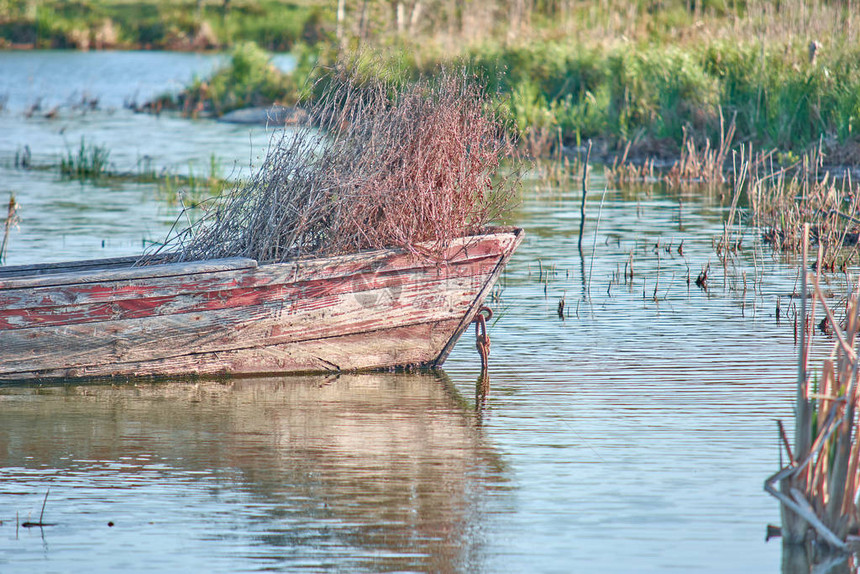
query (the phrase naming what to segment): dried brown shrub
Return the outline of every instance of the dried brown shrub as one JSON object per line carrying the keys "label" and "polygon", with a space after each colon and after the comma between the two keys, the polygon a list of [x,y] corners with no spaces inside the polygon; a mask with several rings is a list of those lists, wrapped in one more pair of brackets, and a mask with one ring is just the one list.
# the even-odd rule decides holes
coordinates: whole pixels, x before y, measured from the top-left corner
{"label": "dried brown shrub", "polygon": [[476,80],[463,73],[442,72],[431,80],[422,80],[400,89],[380,80],[360,80],[349,68],[342,66],[328,74],[326,91],[308,109],[309,122],[288,131],[272,146],[260,170],[249,181],[231,190],[205,217],[169,242],[176,260],[193,260],[243,256],[267,262],[288,260],[299,256],[343,254],[366,249],[397,247],[426,256],[438,255],[454,238],[475,234],[503,213],[519,182],[518,172],[499,177],[500,162],[514,151],[515,145],[506,134],[513,133],[498,118]]}

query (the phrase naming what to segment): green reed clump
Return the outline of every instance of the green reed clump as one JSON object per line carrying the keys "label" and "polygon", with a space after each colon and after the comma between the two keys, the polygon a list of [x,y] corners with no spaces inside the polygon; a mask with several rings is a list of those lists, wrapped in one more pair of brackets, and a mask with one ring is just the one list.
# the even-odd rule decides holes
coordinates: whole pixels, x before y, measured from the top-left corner
{"label": "green reed clump", "polygon": [[85,139],[81,138],[80,144],[76,151],[68,149],[65,157],[61,158],[59,169],[62,176],[72,179],[95,179],[106,175],[109,165],[109,159],[110,151],[104,146],[86,143]]}
{"label": "green reed clump", "polygon": [[35,32],[35,45],[40,48],[69,48],[88,47],[90,34],[86,21],[81,16],[65,17],[51,6],[37,6],[36,11],[36,16],[34,24]]}
{"label": "green reed clump", "polygon": [[573,139],[577,145],[584,139],[599,136],[607,130],[608,92],[606,78],[608,73],[604,61],[598,51],[593,49],[571,50],[565,45],[552,42],[540,42],[529,46],[504,47],[487,45],[473,51],[468,58],[469,66],[486,81],[486,90],[499,94],[505,103],[513,125],[518,126],[520,140],[530,154],[537,156],[547,154],[558,147],[560,133],[569,141]]}
{"label": "green reed clump", "polygon": [[331,16],[320,7],[268,1],[243,4],[233,9],[224,18],[222,5],[219,17],[209,19],[217,36],[230,44],[238,43],[253,42],[268,50],[282,52],[292,50],[297,43],[313,45],[328,39],[327,23]]}
{"label": "green reed clump", "polygon": [[223,176],[221,163],[216,154],[211,154],[209,160],[209,176],[202,176],[195,173],[194,166],[189,163],[187,174],[165,173],[157,178],[158,190],[159,197],[172,204],[181,204],[186,208],[196,208],[205,202],[222,194],[231,185],[235,185]]}
{"label": "green reed clump", "polygon": [[540,41],[524,45],[509,45],[485,44],[472,49],[469,54],[469,64],[487,80],[487,87],[492,91],[510,92],[518,85],[526,82],[531,83],[551,101],[569,95],[581,100],[588,91],[593,92],[606,82],[607,71],[602,51],[582,45],[574,46],[568,42]]}
{"label": "green reed clump", "polygon": [[719,81],[720,102],[724,110],[735,113],[739,133],[746,139],[784,150],[802,150],[823,138],[844,142],[857,136],[858,108],[860,104],[860,50],[848,49],[816,55],[813,62],[809,45],[796,45],[783,49],[752,44],[741,46],[716,43],[705,50],[703,60],[705,71]]}
{"label": "green reed clump", "polygon": [[630,49],[620,49],[608,57],[610,99],[608,112],[610,124],[617,135],[624,139],[632,139],[639,130],[657,138],[668,138],[676,142],[682,141],[685,125],[696,131],[703,132],[713,127],[717,115],[717,83],[714,78],[705,73],[697,54],[674,48],[656,48],[644,49],[631,47]]}

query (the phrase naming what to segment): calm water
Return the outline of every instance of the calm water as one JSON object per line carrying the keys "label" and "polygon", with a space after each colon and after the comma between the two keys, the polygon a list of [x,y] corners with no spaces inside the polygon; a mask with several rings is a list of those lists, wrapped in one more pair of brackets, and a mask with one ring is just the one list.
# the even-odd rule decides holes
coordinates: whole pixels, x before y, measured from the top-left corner
{"label": "calm water", "polygon": [[[728,211],[717,196],[661,190],[608,190],[597,222],[604,181],[593,177],[582,259],[578,253],[579,183],[550,187],[530,181],[512,220],[526,229],[527,239],[514,257],[492,304],[500,318],[492,327],[491,392],[484,401],[474,396],[480,363],[470,335],[461,340],[442,374],[280,378],[220,382],[0,387],[0,572],[342,570],[346,571],[591,572],[759,572],[780,570],[781,544],[764,541],[766,523],[779,523],[778,505],[762,491],[763,480],[779,466],[775,418],[791,418],[795,350],[792,324],[773,319],[777,295],[786,307],[797,273],[746,232],[743,250],[728,268],[721,267],[711,246]],[[163,238],[177,211],[149,185],[99,186],[62,182],[52,172],[15,170],[14,153],[27,144],[44,161],[81,137],[109,144],[112,159],[133,166],[137,154],[151,154],[159,164],[206,162],[214,152],[225,161],[247,166],[269,138],[265,130],[135,115],[120,108],[79,114],[69,109],[60,121],[21,115],[29,97],[64,98],[52,85],[117,101],[145,88],[156,92],[211,67],[211,60],[192,55],[99,53],[101,65],[125,72],[111,83],[89,73],[94,54],[0,54],[0,93],[13,93],[0,119],[0,192],[14,192],[21,206],[21,222],[9,246],[9,264],[139,253],[144,241]],[[43,529],[16,527],[16,521],[37,520],[48,488]],[[708,291],[686,282],[711,263]],[[632,286],[619,278],[632,254],[635,272]],[[38,72],[42,65],[55,71],[50,83]],[[564,321],[556,313],[560,297],[567,303]]]}

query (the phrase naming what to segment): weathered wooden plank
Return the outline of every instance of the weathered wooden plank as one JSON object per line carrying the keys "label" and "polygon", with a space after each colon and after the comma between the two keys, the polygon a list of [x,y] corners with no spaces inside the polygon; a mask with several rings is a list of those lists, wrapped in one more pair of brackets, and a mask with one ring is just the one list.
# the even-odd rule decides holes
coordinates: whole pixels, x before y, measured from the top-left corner
{"label": "weathered wooden plank", "polygon": [[164,277],[130,279],[75,285],[0,289],[0,309],[27,309],[52,306],[63,306],[93,303],[99,303],[138,299],[144,297],[162,297],[243,287],[260,286],[288,282],[296,277],[295,267],[269,265],[254,270],[251,274],[249,268],[221,271],[213,271],[194,275],[182,274]]}
{"label": "weathered wooden plank", "polygon": [[[141,259],[137,257],[114,258],[45,264],[0,267],[0,289],[9,289],[66,284],[67,275],[77,275],[89,282],[94,282],[89,274],[107,273],[105,280],[121,280],[122,276],[112,276],[111,272],[139,271],[141,275],[132,275],[131,278],[146,277],[173,276],[177,274],[175,270],[187,265],[187,273],[204,273],[208,265],[234,261],[239,263],[232,267],[227,265],[226,269],[243,268],[241,263],[255,261],[247,258],[237,258],[152,265],[141,267],[131,267]],[[511,228],[501,227],[496,229],[501,231],[478,236],[457,239],[443,252],[442,260],[450,260],[484,254],[498,253],[498,249],[511,239]],[[374,250],[352,254],[320,258],[299,259],[295,262],[301,267],[328,267],[333,269],[339,266],[360,262],[371,264],[379,260],[397,261],[403,259],[408,260],[413,264],[420,260],[420,266],[427,265],[425,261],[404,252],[397,253],[390,250]],[[165,256],[155,256],[156,260]],[[51,274],[51,278],[41,276]]]}
{"label": "weathered wooden plank", "polygon": [[217,260],[180,263],[175,263],[138,267],[114,269],[97,269],[78,272],[70,272],[42,275],[0,279],[0,289],[31,289],[37,287],[55,287],[140,279],[152,279],[209,273],[220,271],[257,268],[257,263],[254,259],[240,258],[230,258]]}
{"label": "weathered wooden plank", "polygon": [[43,368],[47,365],[64,364],[75,366],[165,358],[191,352],[228,350],[243,347],[258,347],[281,342],[296,342],[347,334],[373,331],[387,327],[460,318],[467,312],[475,291],[472,276],[405,285],[395,300],[388,289],[370,289],[357,296],[350,294],[316,298],[287,300],[269,304],[204,312],[97,323],[4,331],[1,335],[4,360],[0,364],[0,373],[18,372]]}
{"label": "weathered wooden plank", "polygon": [[[77,272],[96,269],[127,268],[132,267],[141,260],[141,256],[127,256],[122,257],[49,263],[8,266],[0,266],[0,278],[28,276],[70,272]],[[153,264],[165,259],[165,255],[149,256],[147,260]]]}
{"label": "weathered wooden plank", "polygon": [[[418,269],[411,273],[396,271],[367,272],[330,279],[323,276],[308,280],[293,282],[289,269],[274,273],[264,267],[258,271],[245,273],[241,278],[228,279],[222,276],[217,280],[191,278],[184,282],[170,281],[171,287],[163,287],[133,283],[109,286],[84,286],[62,290],[62,296],[57,296],[58,289],[6,298],[6,306],[0,306],[0,330],[37,326],[129,318],[160,314],[190,312],[262,303],[266,301],[297,297],[313,298],[322,294],[339,294],[372,287],[386,287],[395,288],[416,276],[421,277],[428,275],[442,277],[474,274],[477,266],[494,265],[498,257],[454,262],[441,275],[426,269]],[[63,299],[75,302],[60,303]]]}
{"label": "weathered wooden plank", "polygon": [[[488,260],[458,262],[449,266],[442,275],[428,270],[421,270],[407,275],[399,272],[361,274],[329,280],[323,279],[292,283],[270,284],[261,287],[239,288],[119,299],[109,299],[99,303],[71,305],[43,305],[26,308],[12,308],[0,309],[0,331],[7,330],[109,321],[173,314],[190,313],[237,307],[244,307],[285,300],[313,300],[320,297],[357,293],[370,289],[400,290],[405,283],[416,281],[422,282],[445,281],[455,277],[483,276],[495,266],[498,257]],[[479,288],[483,278],[475,279],[475,287]],[[241,281],[250,285],[257,281]]]}
{"label": "weathered wooden plank", "polygon": [[[254,273],[246,273],[244,268],[220,272],[212,271],[187,277],[181,274],[116,280],[62,288],[55,286],[30,287],[0,286],[0,309],[26,309],[54,305],[69,305],[165,296],[227,289],[239,287],[248,288],[291,282],[331,279],[365,273],[381,274],[398,272],[403,273],[426,270],[429,263],[402,254],[375,252],[365,257],[347,256],[282,264],[271,264],[258,267]],[[475,248],[460,253],[457,259],[439,267],[436,272],[442,273],[444,267],[484,259],[495,258],[509,246],[504,235],[501,239],[491,237]]]}
{"label": "weathered wooden plank", "polygon": [[[429,364],[444,345],[459,319],[447,321],[392,327],[368,334],[360,333],[305,342],[279,343],[263,348],[248,348],[214,352],[192,353],[179,356],[136,362],[123,362],[91,365],[83,367],[61,367],[44,369],[32,374],[33,378],[43,380],[87,377],[187,375],[258,374],[376,369],[400,366]],[[21,379],[14,374],[0,374],[0,381],[14,381]]]}

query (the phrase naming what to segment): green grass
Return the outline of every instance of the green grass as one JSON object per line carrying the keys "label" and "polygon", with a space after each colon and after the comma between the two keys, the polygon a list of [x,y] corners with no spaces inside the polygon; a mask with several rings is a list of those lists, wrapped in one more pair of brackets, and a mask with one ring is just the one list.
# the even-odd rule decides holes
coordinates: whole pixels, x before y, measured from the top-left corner
{"label": "green grass", "polygon": [[109,162],[110,152],[107,147],[88,143],[82,138],[77,148],[67,150],[66,155],[60,158],[59,164],[49,165],[33,165],[26,168],[45,171],[58,170],[63,178],[67,179],[92,181],[100,185],[125,182],[156,184],[159,197],[172,204],[184,203],[186,207],[195,208],[208,199],[217,196],[232,183],[223,177],[221,162],[214,154],[210,156],[208,164],[208,175],[204,176],[195,173],[193,165],[189,164],[187,175],[178,174],[164,171],[157,172],[148,157],[139,159],[135,170],[131,172],[119,172],[112,170]]}
{"label": "green grass", "polygon": [[727,119],[737,118],[737,141],[751,142],[757,146],[799,152],[822,141],[838,146],[857,140],[860,117],[860,46],[822,54],[814,66],[808,62],[806,47],[765,48],[753,41],[742,44],[715,42],[701,46],[621,45],[601,51],[575,42],[508,47],[486,46],[475,48],[469,55],[468,64],[488,81],[488,88],[497,91],[526,138],[538,132],[559,132],[565,144],[579,144],[586,138],[601,137],[618,146],[630,140],[663,142],[679,147],[685,132],[701,141],[719,139],[720,113]]}
{"label": "green grass", "polygon": [[106,174],[109,166],[109,150],[104,146],[89,144],[82,138],[76,151],[68,149],[65,157],[61,158],[59,169],[61,175],[66,178],[73,179],[98,179]]}
{"label": "green grass", "polygon": [[205,112],[219,116],[230,111],[250,106],[265,106],[276,102],[283,103],[294,103],[298,97],[299,87],[296,75],[285,74],[270,63],[270,55],[252,42],[238,44],[232,51],[229,63],[217,70],[208,78],[196,78],[178,97],[176,104],[182,107],[185,112],[191,115],[201,112]]}
{"label": "green grass", "polygon": [[188,175],[166,174],[157,178],[158,197],[172,204],[181,204],[186,208],[198,208],[206,201],[218,196],[232,184],[222,177],[221,170],[221,165],[217,157],[213,153],[210,157],[209,166],[209,176],[203,177],[195,174],[193,166],[189,163]]}
{"label": "green grass", "polygon": [[[588,138],[600,138],[617,150],[633,141],[648,153],[677,155],[685,134],[701,144],[708,139],[715,148],[720,136],[721,118],[736,121],[736,141],[798,154],[822,142],[833,148],[857,142],[860,117],[860,46],[822,53],[814,65],[809,62],[805,46],[765,47],[753,41],[742,44],[718,41],[692,46],[623,43],[603,50],[573,41],[504,45],[488,42],[448,58],[436,52],[418,53],[397,46],[352,57],[361,77],[381,77],[394,84],[412,81],[423,74],[433,74],[439,65],[465,66],[485,81],[488,90],[496,94],[501,110],[513,120],[527,149],[537,155],[548,154],[561,141],[565,146],[580,145]],[[195,80],[182,96],[185,110],[205,109],[217,115],[245,106],[296,102],[303,95],[302,88],[313,85],[317,93],[303,94],[315,98],[325,89],[326,81],[313,83],[326,68],[313,69],[313,62],[332,63],[334,52],[302,49],[299,70],[290,77],[269,67],[267,53],[251,43],[236,46],[229,64],[208,78]]]}

